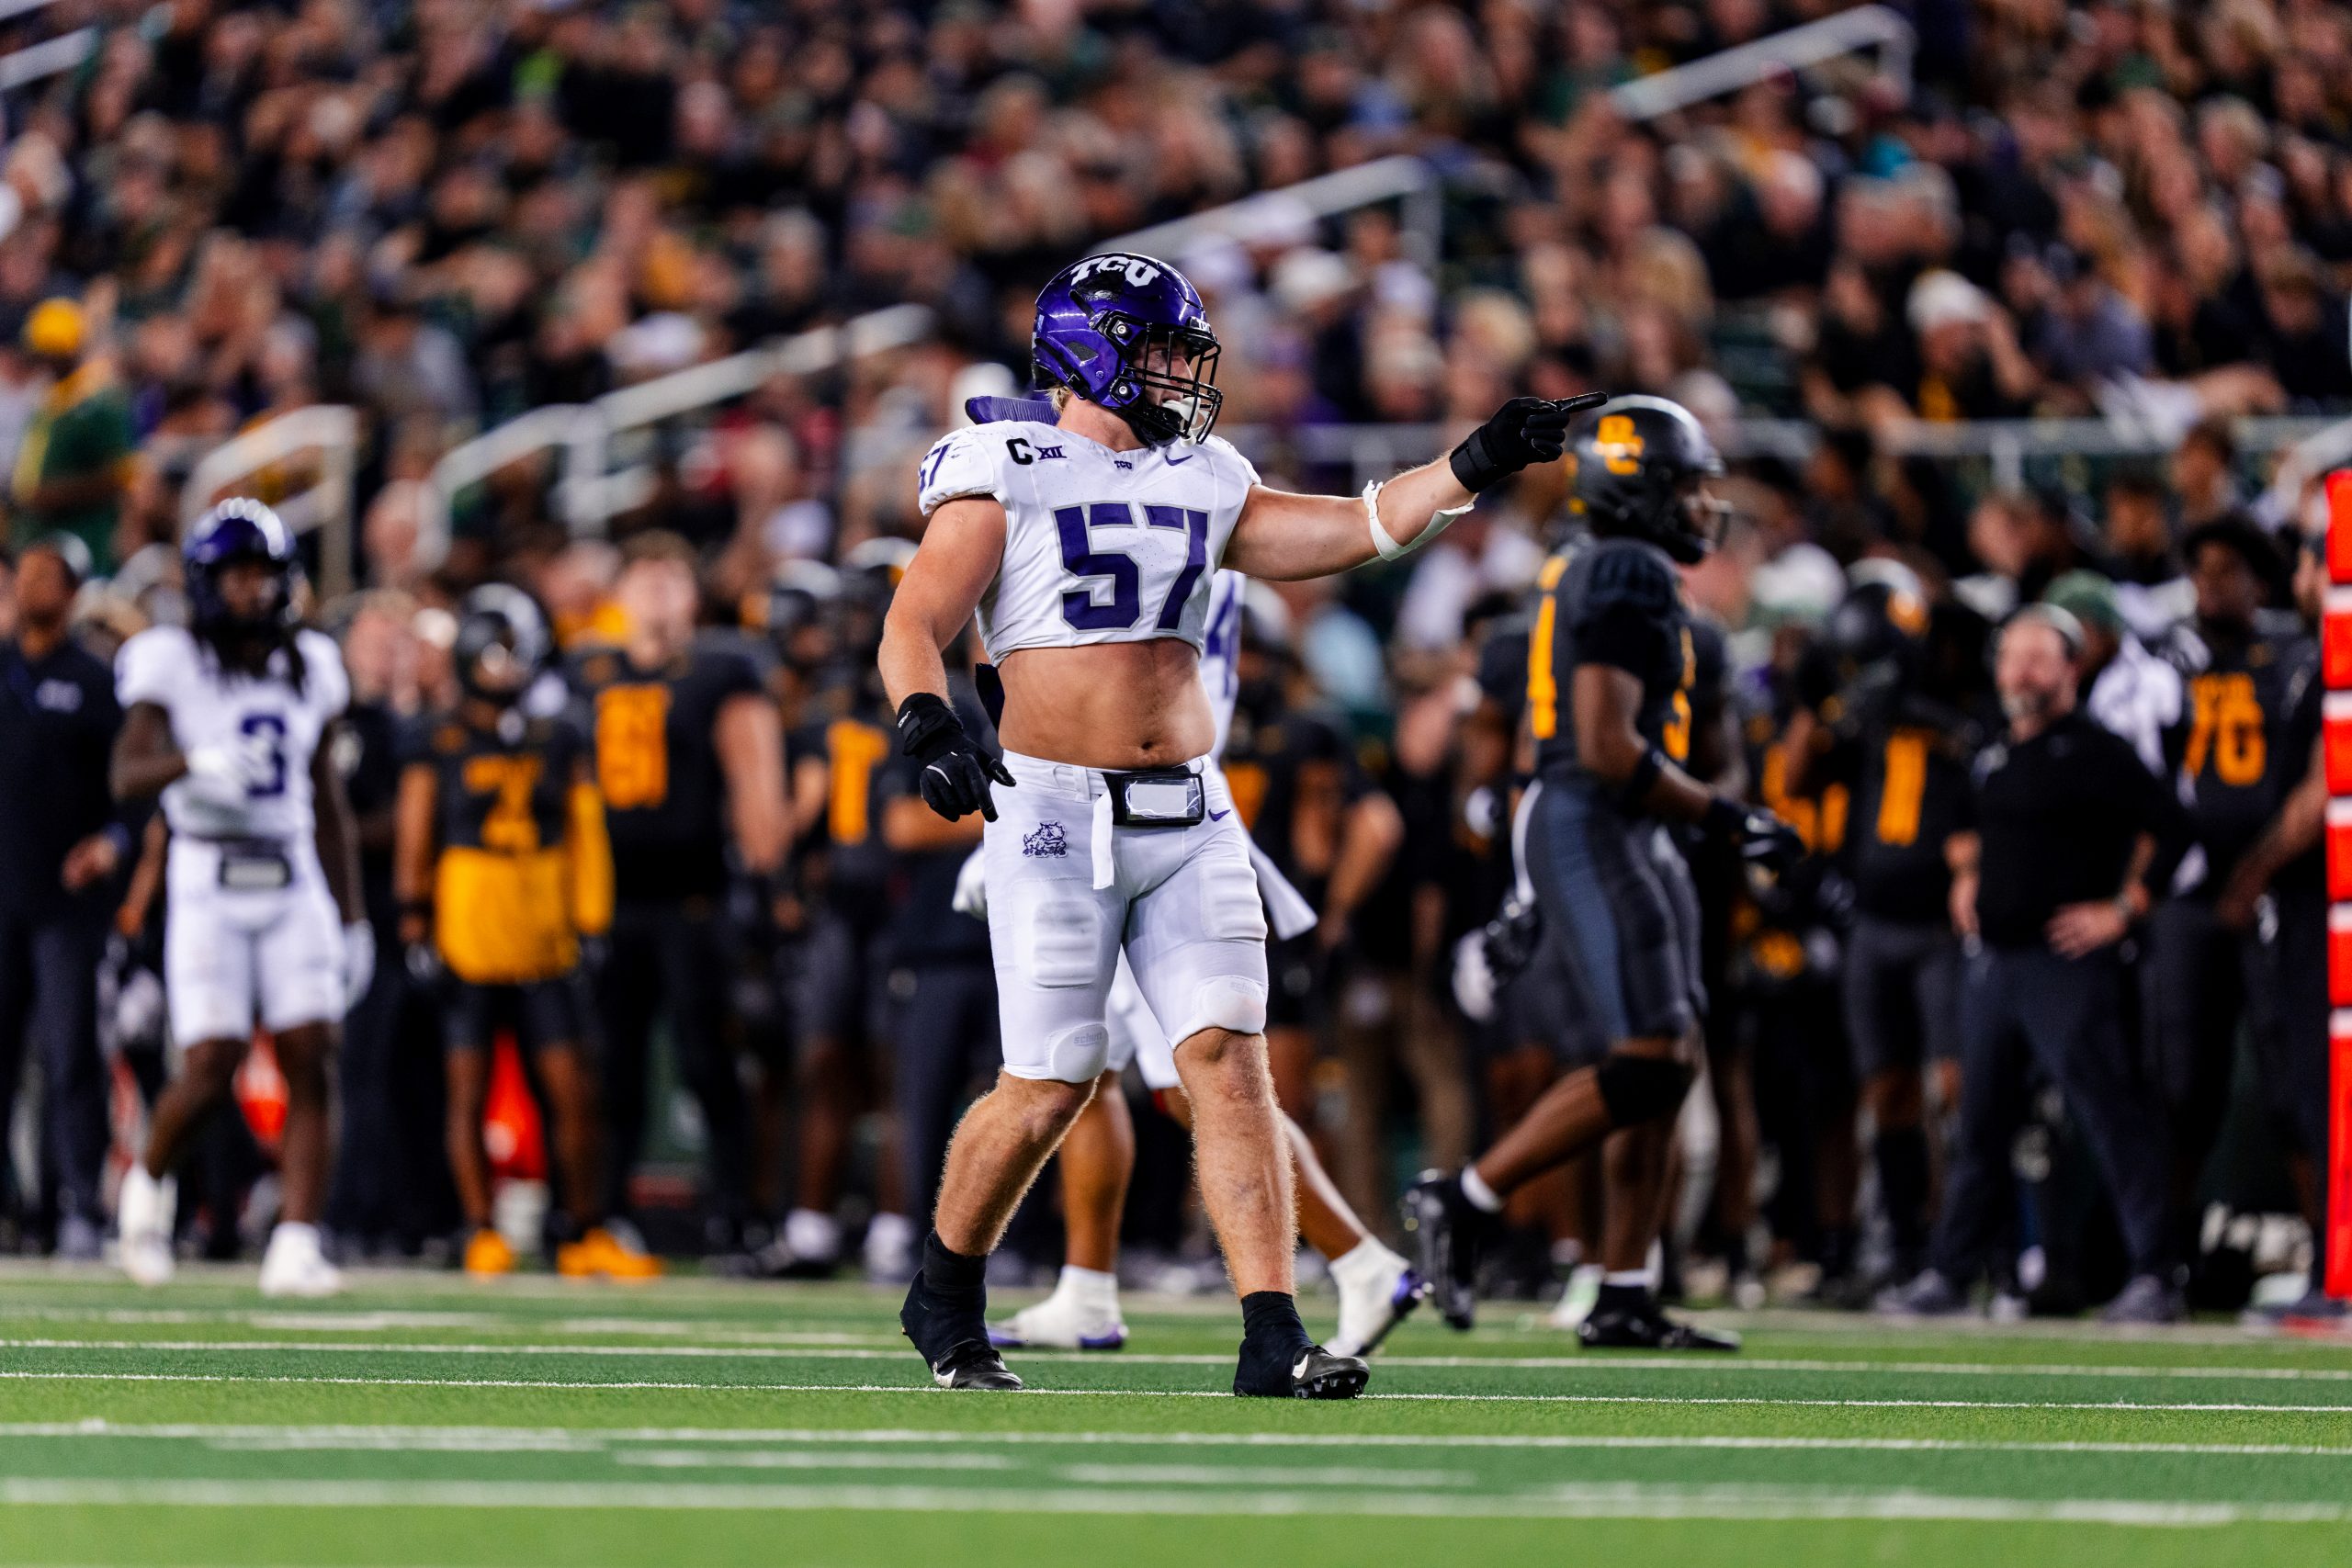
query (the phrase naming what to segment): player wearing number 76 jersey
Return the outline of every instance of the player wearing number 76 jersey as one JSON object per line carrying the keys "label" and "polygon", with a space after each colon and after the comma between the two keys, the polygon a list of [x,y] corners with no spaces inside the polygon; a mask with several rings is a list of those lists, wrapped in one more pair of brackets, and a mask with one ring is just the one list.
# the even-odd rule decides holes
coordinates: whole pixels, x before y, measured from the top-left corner
{"label": "player wearing number 76 jersey", "polygon": [[375,944],[360,912],[352,815],[327,740],[349,703],[349,686],[335,642],[300,625],[293,542],[282,521],[257,502],[223,501],[193,526],[183,548],[190,626],[154,626],[133,637],[118,654],[117,688],[126,718],[111,764],[115,795],[126,799],[159,795],[172,837],[166,871],[165,984],[179,1073],[155,1106],[147,1146],[125,1179],[119,1209],[122,1265],[139,1283],[160,1284],[173,1272],[174,1163],[187,1137],[228,1091],[257,1026],[271,1032],[288,1099],[282,1140],[283,1212],[265,1256],[260,1286],[269,1295],[324,1295],[340,1289],[340,1276],[322,1254],[316,1227],[330,1167],[329,1064],[342,1016],[370,981]]}
{"label": "player wearing number 76 jersey", "polygon": [[[1211,753],[1215,724],[1197,673],[1214,572],[1223,566],[1270,581],[1323,577],[1426,544],[1485,487],[1561,453],[1579,400],[1513,400],[1445,457],[1347,497],[1292,495],[1268,488],[1234,447],[1216,438],[1217,342],[1196,291],[1174,268],[1148,256],[1110,253],[1069,265],[1040,293],[1032,345],[1037,382],[1055,400],[947,436],[922,462],[918,489],[927,531],[892,603],[879,659],[904,750],[922,762],[924,799],[950,819],[979,810],[1005,1066],[998,1084],[958,1126],[903,1327],[947,1387],[1020,1387],[987,1338],[983,1267],[1019,1200],[1091,1097],[1109,1052],[1106,1005],[1120,952],[1168,1038],[1192,1113],[1201,1190],[1244,1313],[1236,1393],[1334,1399],[1362,1393],[1369,1367],[1313,1345],[1295,1311],[1293,1170],[1266,1061],[1266,922],[1245,834]],[[1002,758],[984,753],[950,708],[942,650],[974,615],[1003,684]]]}

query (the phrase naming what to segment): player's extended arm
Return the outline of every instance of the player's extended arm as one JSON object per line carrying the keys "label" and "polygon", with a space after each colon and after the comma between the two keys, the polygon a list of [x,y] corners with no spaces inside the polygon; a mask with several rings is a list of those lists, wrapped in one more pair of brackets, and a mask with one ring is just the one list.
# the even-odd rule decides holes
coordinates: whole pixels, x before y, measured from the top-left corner
{"label": "player's extended arm", "polygon": [[322,734],[311,761],[314,807],[314,838],[322,870],[345,927],[366,921],[359,868],[358,837],[356,819],[342,774],[333,759],[342,727],[340,720],[329,724]]}
{"label": "player's extended arm", "polygon": [[894,594],[885,623],[878,661],[888,696],[895,704],[901,750],[925,764],[919,787],[930,808],[952,821],[977,809],[989,821],[996,818],[989,783],[1010,787],[1014,782],[1000,760],[980,750],[949,705],[943,651],[974,613],[1002,562],[1007,525],[1002,504],[986,497],[964,497],[943,503],[933,513],[922,543]]}
{"label": "player's extended arm", "polygon": [[1485,489],[1537,462],[1555,460],[1565,450],[1568,427],[1577,413],[1609,400],[1606,393],[1595,393],[1565,400],[1513,399],[1444,458],[1423,465],[1368,489],[1363,497],[1309,496],[1254,486],[1246,499],[1224,553],[1223,565],[1271,581],[1329,576],[1374,560],[1396,558],[1436,537]]}
{"label": "player's extended arm", "polygon": [[781,716],[773,700],[763,693],[744,693],[732,696],[719,708],[714,726],[714,742],[725,778],[735,840],[747,869],[755,876],[771,877],[781,869],[789,836],[790,815],[786,798]]}
{"label": "player's extended arm", "polygon": [[1793,830],[1770,812],[1713,792],[1641,736],[1636,723],[1644,691],[1639,677],[1612,664],[1577,664],[1571,675],[1571,701],[1578,761],[1631,809],[1699,825],[1708,832],[1729,839],[1747,859],[1772,869],[1783,867],[1802,855],[1804,846]]}

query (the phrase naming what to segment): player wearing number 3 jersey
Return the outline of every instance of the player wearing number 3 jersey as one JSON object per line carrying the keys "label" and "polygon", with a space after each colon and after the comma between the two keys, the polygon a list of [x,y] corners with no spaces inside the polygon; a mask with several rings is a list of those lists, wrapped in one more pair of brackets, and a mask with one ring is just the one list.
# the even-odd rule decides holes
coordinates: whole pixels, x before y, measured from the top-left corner
{"label": "player wearing number 3 jersey", "polygon": [[[918,485],[928,530],[893,603],[879,658],[905,751],[922,762],[924,799],[946,818],[980,810],[1006,1069],[957,1130],[903,1325],[946,1387],[1019,1387],[987,1339],[983,1268],[1016,1203],[1091,1095],[1107,1054],[1106,1002],[1122,950],[1149,1010],[1165,1027],[1192,1112],[1203,1195],[1244,1312],[1236,1393],[1327,1398],[1360,1393],[1368,1367],[1311,1344],[1295,1308],[1293,1175],[1265,1058],[1265,920],[1243,829],[1210,755],[1215,724],[1197,671],[1214,573],[1222,566],[1273,581],[1326,576],[1425,544],[1484,487],[1561,453],[1578,400],[1514,400],[1451,455],[1348,498],[1273,491],[1227,443],[1216,439],[1217,343],[1196,292],[1175,269],[1149,257],[1113,253],[1065,268],[1039,296],[1033,345],[1037,382],[1054,397],[947,437],[924,458]],[[1004,686],[1001,759],[982,752],[950,709],[941,650],[974,615]]]}
{"label": "player wearing number 3 jersey", "polygon": [[119,1207],[123,1267],[140,1283],[160,1283],[172,1273],[173,1165],[185,1138],[228,1090],[256,1027],[269,1031],[288,1092],[282,1143],[283,1212],[264,1259],[260,1284],[266,1294],[321,1295],[340,1289],[340,1276],[322,1256],[316,1229],[330,1161],[328,1065],[343,1013],[369,983],[375,944],[358,912],[355,832],[328,739],[349,702],[348,682],[334,641],[299,624],[293,543],[281,520],[257,502],[224,501],[194,525],[184,547],[190,627],[156,626],[131,637],[118,655],[117,685],[126,718],[112,763],[118,797],[160,796],[172,836],[166,870],[165,987],[181,1070],[155,1107],[148,1145],[126,1178]]}

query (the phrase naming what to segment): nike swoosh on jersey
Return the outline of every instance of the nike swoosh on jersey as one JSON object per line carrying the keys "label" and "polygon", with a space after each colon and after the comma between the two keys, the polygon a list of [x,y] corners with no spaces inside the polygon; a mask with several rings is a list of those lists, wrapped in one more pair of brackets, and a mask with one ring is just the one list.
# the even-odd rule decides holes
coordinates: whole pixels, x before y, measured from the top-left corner
{"label": "nike swoosh on jersey", "polygon": [[1225,811],[1210,810],[1208,816],[1210,820],[1221,820],[1230,814],[1230,808]]}
{"label": "nike swoosh on jersey", "polygon": [[1190,461],[1199,454],[1190,454],[1183,457],[1168,457],[1165,460],[1168,466],[1177,466]]}

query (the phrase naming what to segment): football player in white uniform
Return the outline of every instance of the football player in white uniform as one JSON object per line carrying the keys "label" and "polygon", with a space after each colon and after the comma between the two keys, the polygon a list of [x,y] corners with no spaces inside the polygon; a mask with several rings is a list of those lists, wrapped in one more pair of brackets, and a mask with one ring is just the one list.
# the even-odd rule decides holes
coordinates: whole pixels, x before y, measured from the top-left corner
{"label": "football player in white uniform", "polygon": [[121,1264],[135,1281],[158,1285],[172,1276],[175,1157],[207,1111],[226,1098],[256,1027],[270,1031],[288,1094],[281,1153],[283,1210],[266,1253],[259,1281],[265,1294],[316,1297],[339,1291],[342,1278],[322,1254],[317,1226],[331,1163],[329,1065],[339,1022],[373,972],[373,936],[360,914],[356,839],[349,805],[325,740],[349,704],[349,686],[336,643],[298,623],[292,538],[279,517],[254,501],[226,500],[192,527],[183,548],[191,626],[156,626],[134,636],[118,654],[117,687],[126,717],[111,766],[118,798],[160,796],[171,836],[166,872],[165,987],[180,1071],[155,1106],[147,1145],[124,1179],[119,1208]]}
{"label": "football player in white uniform", "polygon": [[[1313,1344],[1295,1312],[1293,1168],[1265,1055],[1266,924],[1244,832],[1222,778],[1207,762],[1215,723],[1196,673],[1213,572],[1222,565],[1273,581],[1325,576],[1424,544],[1485,486],[1563,452],[1568,422],[1593,400],[1514,399],[1449,456],[1346,498],[1285,494],[1262,486],[1246,458],[1210,434],[1221,399],[1213,383],[1218,346],[1196,292],[1171,266],[1146,256],[1091,256],[1058,274],[1039,297],[1033,346],[1039,381],[1056,393],[1057,420],[996,422],[951,434],[923,459],[918,491],[928,530],[891,607],[879,660],[905,751],[923,762],[923,795],[945,818],[981,811],[1005,1067],[995,1089],[967,1113],[950,1147],[933,1233],[900,1320],[943,1386],[1018,1388],[986,1334],[984,1267],[1015,1206],[1093,1092],[1108,1058],[1107,1001],[1120,950],[1167,1035],[1192,1113],[1201,1190],[1243,1310],[1245,1333],[1233,1388],[1239,1394],[1343,1399],[1363,1392],[1369,1366]],[[984,754],[948,705],[942,650],[974,614],[1005,690],[1001,759]]]}
{"label": "football player in white uniform", "polygon": [[[1066,1261],[1053,1292],[989,1328],[997,1347],[1116,1349],[1125,1342],[1115,1268],[1120,1222],[1135,1157],[1134,1134],[1117,1079],[1131,1061],[1162,1109],[1188,1125],[1190,1115],[1173,1058],[1173,1043],[1149,1010],[1123,952],[1107,1003],[1109,1050],[1095,1095],[1069,1129],[1060,1147]],[[1277,1110],[1296,1165],[1297,1222],[1301,1236],[1327,1258],[1340,1293],[1339,1327],[1328,1348],[1342,1356],[1366,1356],[1419,1303],[1428,1290],[1408,1261],[1372,1235],[1331,1181],[1304,1129]],[[1247,578],[1235,570],[1216,573],[1198,671],[1216,723],[1210,766],[1220,765],[1238,688],[1238,653],[1250,615],[1244,609]],[[1317,913],[1253,842],[1250,851],[1272,933],[1286,940],[1314,929]],[[976,851],[957,888],[957,907],[985,919],[984,855]]]}

